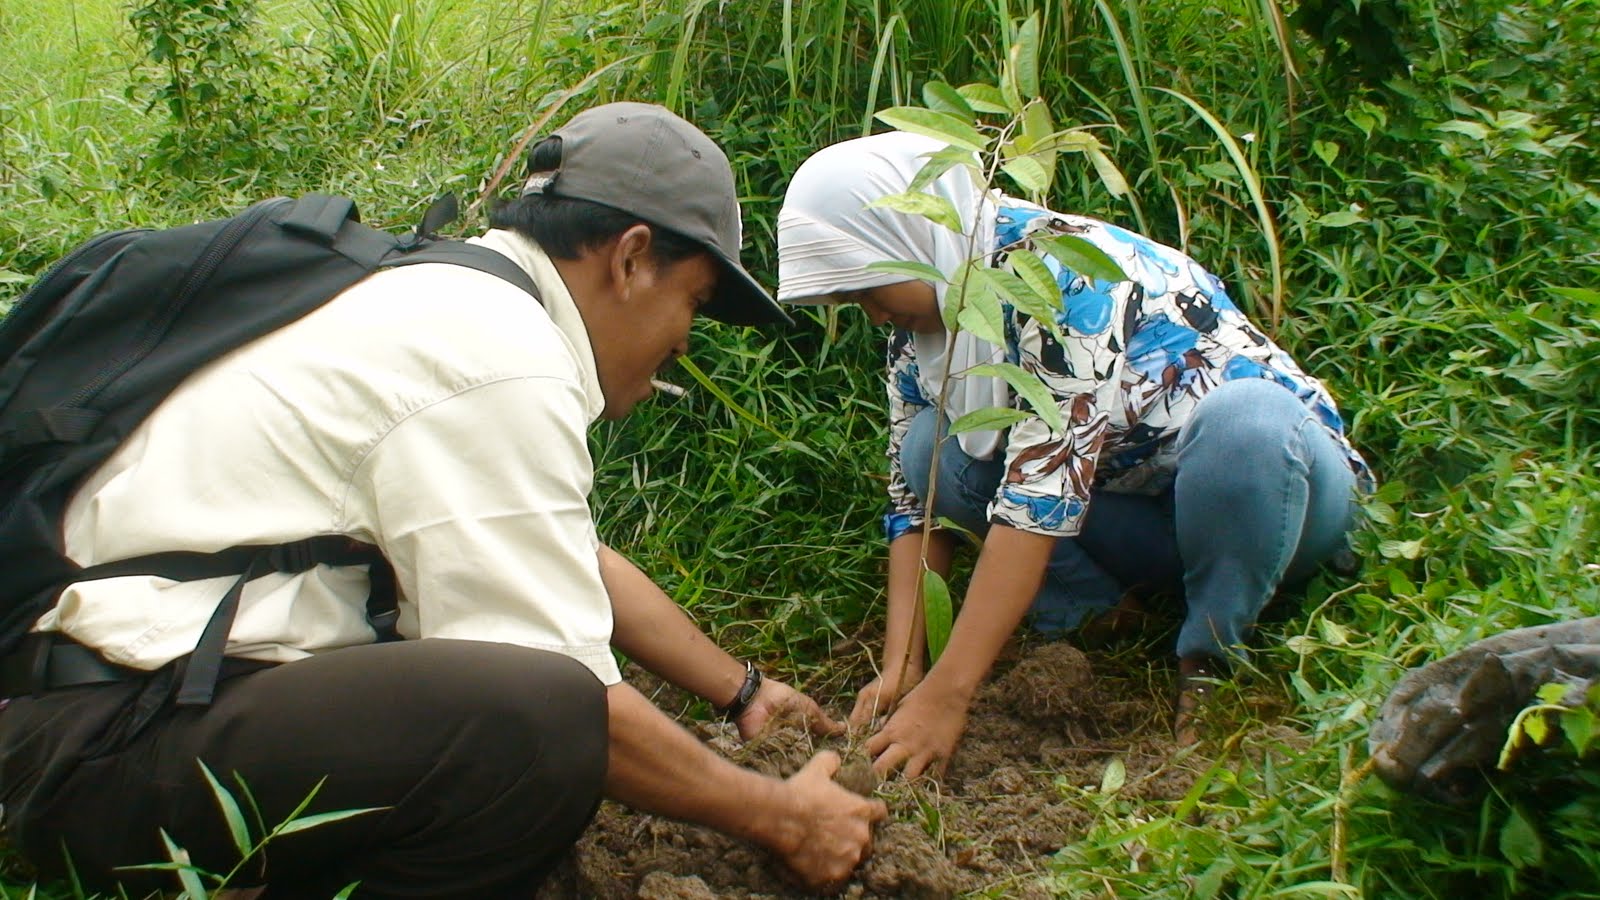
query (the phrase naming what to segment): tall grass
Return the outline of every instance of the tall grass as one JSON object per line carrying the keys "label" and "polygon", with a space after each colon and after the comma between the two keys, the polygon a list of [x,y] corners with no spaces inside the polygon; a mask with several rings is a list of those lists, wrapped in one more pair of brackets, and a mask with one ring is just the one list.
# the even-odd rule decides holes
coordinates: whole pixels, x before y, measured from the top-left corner
{"label": "tall grass", "polygon": [[[1356,542],[1366,565],[1357,583],[1313,582],[1302,614],[1263,632],[1259,687],[1291,704],[1282,741],[1240,736],[1209,776],[1179,804],[1103,802],[1087,839],[1063,851],[1052,878],[1066,896],[1337,896],[1584,895],[1600,889],[1595,830],[1571,809],[1593,809],[1600,790],[1571,788],[1557,804],[1510,781],[1464,814],[1404,799],[1360,775],[1366,724],[1402,670],[1503,628],[1600,612],[1600,549],[1587,501],[1600,489],[1600,293],[1592,85],[1600,81],[1594,6],[1573,0],[1452,0],[1407,6],[1409,68],[1372,84],[1284,23],[1297,8],[1264,0],[1146,3],[1135,0],[826,0],[767,3],[528,1],[489,7],[450,0],[332,0],[270,9],[260,36],[283,66],[267,74],[305,107],[276,126],[293,151],[265,156],[256,167],[176,177],[143,164],[165,127],[129,74],[142,58],[113,0],[49,0],[1,7],[0,144],[0,303],[69,246],[100,228],[191,221],[266,195],[316,187],[352,193],[375,223],[405,226],[440,187],[471,194],[563,90],[586,83],[574,106],[621,97],[665,101],[706,128],[729,152],[745,199],[748,261],[770,283],[776,209],[789,173],[817,146],[862,133],[875,109],[916,98],[932,78],[956,84],[994,74],[1014,21],[1035,11],[1044,17],[1042,77],[1058,123],[1094,126],[1132,186],[1126,198],[1108,197],[1091,167],[1061,172],[1055,205],[1135,226],[1202,259],[1338,394],[1355,438],[1385,481]],[[834,689],[861,657],[849,640],[881,616],[881,337],[857,316],[802,311],[794,331],[777,337],[708,324],[694,338],[689,397],[657,403],[596,433],[596,510],[606,539],[632,553],[710,632],[798,681]],[[1551,811],[1542,866],[1506,855],[1501,840],[1516,808]]]}

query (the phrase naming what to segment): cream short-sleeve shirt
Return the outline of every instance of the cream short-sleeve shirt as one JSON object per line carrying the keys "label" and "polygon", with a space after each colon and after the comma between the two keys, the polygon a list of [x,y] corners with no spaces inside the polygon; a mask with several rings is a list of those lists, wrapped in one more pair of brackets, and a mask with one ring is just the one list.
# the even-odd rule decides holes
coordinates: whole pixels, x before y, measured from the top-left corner
{"label": "cream short-sleeve shirt", "polygon": [[[378,545],[395,567],[402,597],[399,629],[408,639],[437,637],[502,642],[555,651],[582,661],[607,685],[621,680],[609,646],[613,615],[598,569],[598,542],[587,501],[594,477],[585,432],[604,406],[587,331],[557,271],[537,246],[506,231],[493,231],[474,241],[503,253],[526,269],[540,288],[543,304],[493,275],[457,266],[425,264],[376,273],[310,314],[219,359],[184,381],[77,492],[65,515],[65,547],[70,558],[85,566],[157,552],[286,542],[324,533],[346,535]],[[65,634],[119,664],[151,670],[191,651],[232,578],[181,583],[147,575],[73,584],[35,627]],[[375,639],[365,619],[365,569],[319,566],[302,574],[270,574],[247,584],[226,651],[231,655],[282,662]]]}

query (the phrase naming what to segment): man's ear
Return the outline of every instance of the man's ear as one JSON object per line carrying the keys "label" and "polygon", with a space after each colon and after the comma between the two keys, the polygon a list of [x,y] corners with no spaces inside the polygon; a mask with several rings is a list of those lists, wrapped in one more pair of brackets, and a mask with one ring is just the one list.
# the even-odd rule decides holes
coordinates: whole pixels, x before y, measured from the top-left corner
{"label": "man's ear", "polygon": [[653,267],[653,233],[650,227],[641,223],[631,226],[620,234],[611,245],[610,260],[611,277],[625,299],[642,274],[646,274]]}

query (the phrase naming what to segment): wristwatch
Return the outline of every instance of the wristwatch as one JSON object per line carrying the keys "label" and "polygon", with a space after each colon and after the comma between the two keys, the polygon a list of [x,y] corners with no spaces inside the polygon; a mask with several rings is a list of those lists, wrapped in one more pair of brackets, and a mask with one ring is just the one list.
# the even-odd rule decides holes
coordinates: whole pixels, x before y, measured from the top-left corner
{"label": "wristwatch", "polygon": [[763,679],[761,672],[755,666],[753,662],[747,662],[745,678],[737,694],[727,705],[718,708],[718,712],[728,721],[735,721],[742,716],[758,692]]}

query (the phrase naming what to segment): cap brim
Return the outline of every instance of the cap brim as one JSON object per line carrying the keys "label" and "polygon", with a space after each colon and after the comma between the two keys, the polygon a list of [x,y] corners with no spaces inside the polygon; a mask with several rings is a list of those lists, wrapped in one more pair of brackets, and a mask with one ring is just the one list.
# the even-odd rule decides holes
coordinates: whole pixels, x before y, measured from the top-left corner
{"label": "cap brim", "polygon": [[715,296],[701,311],[702,315],[727,324],[739,326],[781,325],[792,326],[794,321],[773,298],[740,266],[723,255],[714,248],[706,247],[723,269]]}

